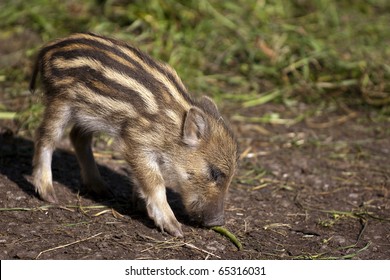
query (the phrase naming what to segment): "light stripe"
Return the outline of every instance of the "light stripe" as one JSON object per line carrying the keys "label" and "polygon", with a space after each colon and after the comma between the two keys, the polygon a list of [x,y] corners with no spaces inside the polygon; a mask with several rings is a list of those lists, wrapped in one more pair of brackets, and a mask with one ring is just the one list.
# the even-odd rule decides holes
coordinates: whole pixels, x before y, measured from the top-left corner
{"label": "light stripe", "polygon": [[111,42],[102,38],[100,38],[96,36],[90,34],[76,33],[77,34],[73,34],[65,38],[60,38],[52,41],[48,43],[43,47],[46,48],[50,48],[56,45],[57,44],[71,40],[84,39],[96,41],[106,45],[110,47],[114,47],[115,45]]}
{"label": "light stripe", "polygon": [[148,112],[154,114],[158,112],[158,106],[156,101],[152,92],[136,80],[125,74],[117,71],[111,68],[105,66],[99,61],[94,59],[82,57],[70,59],[56,58],[53,62],[54,66],[62,69],[77,68],[87,66],[103,74],[106,78],[115,82],[132,90],[136,91],[144,102]]}
{"label": "light stripe", "polygon": [[[123,102],[118,101],[109,97],[98,95],[90,88],[80,83],[76,83],[78,84],[73,84],[68,92],[71,92],[74,97],[81,94],[87,101],[91,103],[96,104],[101,108],[104,113],[111,113],[118,112],[123,115],[130,118],[136,118],[138,115],[135,109],[131,104]],[[92,112],[96,114],[97,112]]]}
{"label": "light stripe", "polygon": [[167,110],[166,108],[165,113],[174,124],[178,126],[181,126],[182,121],[181,119],[175,111],[168,109]]}
{"label": "light stripe", "polygon": [[81,52],[85,50],[104,53],[106,56],[121,64],[128,66],[129,68],[136,69],[135,65],[129,62],[129,61],[113,52],[90,45],[85,43],[79,42],[80,43],[76,43],[57,48],[52,49],[48,51],[45,55],[47,58],[53,57],[53,53],[66,52],[66,51],[71,52],[77,52],[77,51]]}
{"label": "light stripe", "polygon": [[90,34],[74,34],[67,38],[74,39],[84,39],[96,41],[106,45],[110,47],[115,47],[115,44],[109,40],[103,38]]}
{"label": "light stripe", "polygon": [[[121,46],[117,46],[122,52],[130,57],[136,61],[150,74],[165,86],[167,87],[169,92],[174,99],[186,109],[184,110],[189,110],[191,106],[185,99],[181,93],[179,92],[177,88],[169,78],[165,75],[159,71],[152,69],[150,65],[143,61],[139,56],[135,55],[132,51],[127,48]],[[164,64],[155,61],[160,66],[175,77],[177,82],[182,85],[183,88],[185,88],[177,74],[173,69]]]}

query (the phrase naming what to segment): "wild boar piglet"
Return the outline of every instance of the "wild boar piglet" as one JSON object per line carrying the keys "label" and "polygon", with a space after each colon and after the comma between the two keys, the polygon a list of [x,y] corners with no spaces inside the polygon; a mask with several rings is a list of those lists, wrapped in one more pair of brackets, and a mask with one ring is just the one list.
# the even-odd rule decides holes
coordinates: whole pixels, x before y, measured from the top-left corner
{"label": "wild boar piglet", "polygon": [[38,194],[45,201],[56,203],[57,199],[53,188],[51,167],[52,153],[66,126],[72,125],[70,136],[81,170],[82,180],[88,190],[100,195],[107,195],[108,189],[100,175],[91,150],[93,132],[104,132],[116,138],[120,151],[132,170],[132,179],[145,203],[148,215],[162,231],[166,231],[174,236],[183,236],[182,229],[167,201],[166,192],[167,187],[178,193],[189,216],[199,221],[206,227],[224,224],[224,203],[226,194],[236,168],[237,154],[237,144],[231,129],[220,114],[215,103],[208,96],[196,100],[191,97],[175,71],[167,65],[150,57],[136,48],[117,40],[88,33],[76,34],[48,43],[39,52],[30,86],[32,92],[35,88],[36,77],[40,74],[44,94],[45,110],[42,122],[36,132],[35,147],[33,162],[33,183]]}

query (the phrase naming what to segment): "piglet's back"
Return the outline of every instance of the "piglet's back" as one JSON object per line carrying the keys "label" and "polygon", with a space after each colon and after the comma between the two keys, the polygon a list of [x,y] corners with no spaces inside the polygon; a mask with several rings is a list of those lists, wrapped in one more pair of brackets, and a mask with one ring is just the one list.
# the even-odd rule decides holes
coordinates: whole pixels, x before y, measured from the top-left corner
{"label": "piglet's back", "polygon": [[[149,56],[135,48],[117,40],[98,36],[93,34],[75,34],[66,38],[60,39],[44,46],[39,54],[38,63],[31,85],[32,91],[35,86],[35,78],[39,70],[42,74],[42,79],[47,95],[63,94],[67,92],[69,98],[90,103],[98,108],[100,103],[106,104],[113,103],[112,106],[124,109],[124,103],[128,104],[128,112],[147,114],[151,115],[162,114],[161,110],[168,108],[174,111],[187,111],[193,103],[180,79],[172,68],[165,64],[153,59]],[[115,102],[122,103],[122,106],[115,106]],[[172,115],[172,111],[167,113]]]}

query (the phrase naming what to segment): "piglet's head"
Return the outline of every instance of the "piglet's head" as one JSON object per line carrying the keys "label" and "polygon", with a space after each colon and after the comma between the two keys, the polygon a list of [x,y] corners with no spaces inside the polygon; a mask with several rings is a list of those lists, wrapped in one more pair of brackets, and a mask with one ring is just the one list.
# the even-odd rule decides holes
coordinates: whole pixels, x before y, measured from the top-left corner
{"label": "piglet's head", "polygon": [[194,219],[200,222],[206,227],[210,227],[224,224],[224,203],[226,194],[235,172],[237,161],[237,143],[232,132],[221,116],[214,102],[207,97],[203,97],[197,106],[191,107],[187,113],[183,124],[182,133],[182,144],[180,149],[181,167],[186,172],[179,191],[188,214]]}

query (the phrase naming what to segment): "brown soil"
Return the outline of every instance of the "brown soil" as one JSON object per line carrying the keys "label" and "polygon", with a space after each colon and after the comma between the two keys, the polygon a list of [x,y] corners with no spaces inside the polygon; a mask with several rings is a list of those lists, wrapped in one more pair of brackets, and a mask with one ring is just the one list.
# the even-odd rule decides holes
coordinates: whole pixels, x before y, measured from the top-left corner
{"label": "brown soil", "polygon": [[[358,108],[349,118],[343,118],[344,110],[334,110],[329,113],[324,112],[318,119],[289,126],[281,125],[260,125],[233,121],[239,140],[242,156],[240,169],[230,189],[226,207],[226,226],[242,242],[243,248],[240,252],[229,239],[215,232],[189,223],[186,215],[181,215],[180,202],[172,196],[171,203],[184,226],[185,238],[177,239],[158,231],[143,211],[136,210],[132,196],[132,188],[127,178],[131,174],[117,153],[106,153],[106,149],[95,149],[102,175],[112,188],[115,198],[110,200],[99,200],[84,193],[80,183],[78,164],[66,138],[60,143],[53,159],[53,174],[59,205],[48,205],[36,196],[31,183],[33,141],[14,135],[14,124],[8,121],[0,121],[0,259],[234,259],[390,259],[390,124],[372,120],[375,114]],[[266,112],[278,112],[284,117],[294,117],[290,109],[282,105],[267,104],[251,111],[240,110],[248,116],[262,115]]]}

